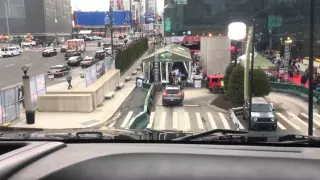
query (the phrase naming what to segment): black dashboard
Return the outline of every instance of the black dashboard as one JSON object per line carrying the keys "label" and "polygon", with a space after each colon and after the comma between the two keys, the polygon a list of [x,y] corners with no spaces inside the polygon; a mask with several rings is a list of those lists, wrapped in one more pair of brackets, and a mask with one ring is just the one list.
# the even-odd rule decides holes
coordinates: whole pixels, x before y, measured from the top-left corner
{"label": "black dashboard", "polygon": [[320,180],[320,152],[319,148],[289,147],[217,145],[183,144],[111,143],[82,143],[44,142],[0,141],[0,179],[21,180],[19,179],[27,180],[42,179],[46,180],[57,179],[88,179],[92,180],[97,179],[111,179],[115,180],[138,179],[145,180],[149,179],[170,180],[175,179],[188,180],[190,179],[227,180]]}

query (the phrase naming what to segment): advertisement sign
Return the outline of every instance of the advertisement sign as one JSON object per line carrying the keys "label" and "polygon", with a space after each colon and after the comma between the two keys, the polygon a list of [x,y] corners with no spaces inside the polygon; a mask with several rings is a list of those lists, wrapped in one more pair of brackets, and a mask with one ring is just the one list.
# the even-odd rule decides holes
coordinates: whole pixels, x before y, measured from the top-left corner
{"label": "advertisement sign", "polygon": [[46,89],[45,76],[46,75],[43,74],[36,76],[35,80],[36,79],[37,94],[38,96],[43,95],[46,93]]}
{"label": "advertisement sign", "polygon": [[152,12],[146,12],[144,16],[145,20],[145,24],[155,23],[155,18],[156,20],[154,13]]}
{"label": "advertisement sign", "polygon": [[36,82],[36,78],[30,78],[30,87],[31,97],[32,107],[35,108],[36,108],[37,104],[37,89]]}
{"label": "advertisement sign", "polygon": [[87,67],[84,71],[85,73],[85,77],[86,85],[87,87],[91,85],[93,82],[91,77],[92,75],[90,66],[88,69]]}

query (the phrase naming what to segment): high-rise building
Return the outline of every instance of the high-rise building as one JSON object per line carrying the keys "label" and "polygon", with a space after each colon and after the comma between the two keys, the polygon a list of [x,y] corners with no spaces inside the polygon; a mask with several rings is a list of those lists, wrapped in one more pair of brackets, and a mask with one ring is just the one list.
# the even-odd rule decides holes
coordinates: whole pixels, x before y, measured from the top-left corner
{"label": "high-rise building", "polygon": [[145,12],[150,13],[156,13],[157,11],[157,0],[145,0]]}
{"label": "high-rise building", "polygon": [[134,1],[132,0],[123,0],[123,4],[124,10],[129,11],[130,9],[130,1]]}
{"label": "high-rise building", "polygon": [[[71,4],[70,0],[0,0],[0,34],[8,34],[12,36],[25,36],[28,32],[30,35],[39,39],[49,40],[58,37],[70,37],[72,32],[72,13]],[[8,22],[9,28],[7,26],[7,18]]]}

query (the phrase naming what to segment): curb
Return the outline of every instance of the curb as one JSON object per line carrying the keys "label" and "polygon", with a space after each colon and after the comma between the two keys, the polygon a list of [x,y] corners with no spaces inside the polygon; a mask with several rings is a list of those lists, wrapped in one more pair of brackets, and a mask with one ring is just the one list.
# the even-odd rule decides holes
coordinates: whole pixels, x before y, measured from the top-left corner
{"label": "curb", "polygon": [[226,113],[229,111],[226,110],[213,105],[211,105],[212,101],[217,98],[219,97],[216,97],[207,101],[206,106],[211,109],[218,112]]}

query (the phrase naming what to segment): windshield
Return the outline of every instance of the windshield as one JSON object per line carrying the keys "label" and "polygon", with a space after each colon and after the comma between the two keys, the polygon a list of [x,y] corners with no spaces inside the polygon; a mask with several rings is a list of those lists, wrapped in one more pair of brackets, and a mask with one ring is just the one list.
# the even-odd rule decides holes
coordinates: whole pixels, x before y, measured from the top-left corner
{"label": "windshield", "polygon": [[272,109],[270,105],[268,104],[252,104],[252,112],[272,112]]}
{"label": "windshield", "polygon": [[[316,1],[315,7],[310,7],[308,0],[197,0],[106,0],[100,2],[85,0],[47,0],[35,1],[11,0],[1,0],[0,5],[1,22],[0,27],[0,105],[3,109],[0,115],[0,124],[15,127],[36,127],[46,129],[77,131],[83,129],[93,129],[101,131],[108,129],[174,131],[185,133],[207,132],[214,129],[251,131],[263,135],[296,134],[320,136],[320,1]],[[28,124],[25,113],[27,109],[36,111],[35,119]],[[32,95],[27,97],[21,92],[23,83],[29,84],[27,93]],[[30,77],[28,81],[22,81],[25,72]],[[315,8],[314,16],[310,16],[310,8]],[[9,52],[10,47],[18,47]],[[29,101],[22,105],[22,100]]]}

